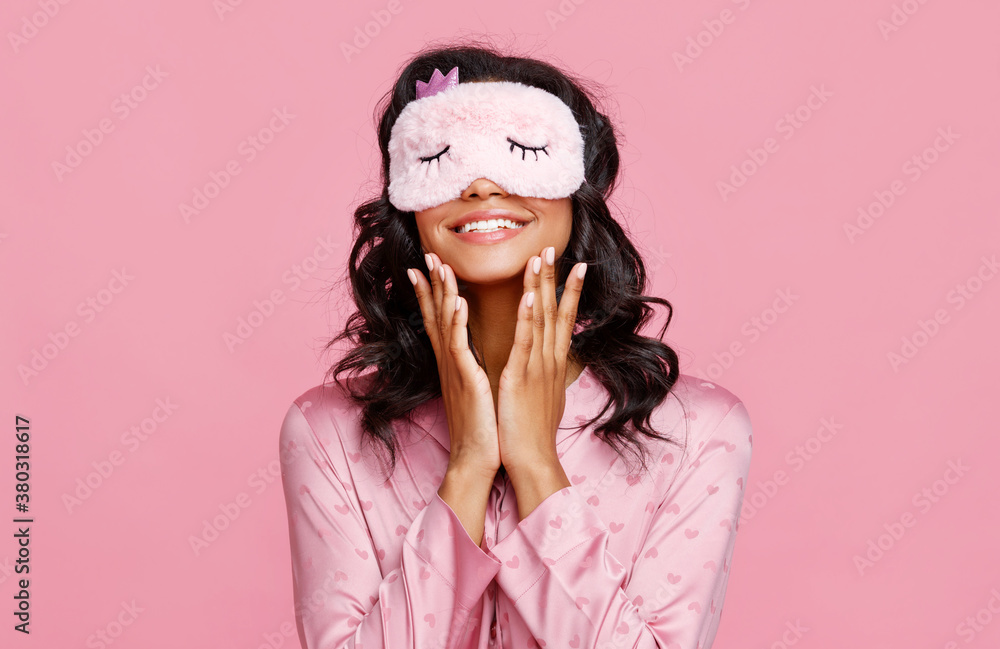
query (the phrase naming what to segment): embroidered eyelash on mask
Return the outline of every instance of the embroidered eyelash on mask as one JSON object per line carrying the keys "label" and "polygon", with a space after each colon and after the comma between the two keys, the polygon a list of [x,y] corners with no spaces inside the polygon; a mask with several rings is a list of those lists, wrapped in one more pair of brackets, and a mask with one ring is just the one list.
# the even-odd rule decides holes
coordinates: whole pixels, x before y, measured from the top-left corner
{"label": "embroidered eyelash on mask", "polygon": [[392,128],[389,143],[390,167],[389,200],[400,211],[424,210],[458,198],[476,178],[487,178],[514,195],[552,199],[564,198],[577,190],[584,181],[584,144],[581,129],[568,106],[556,96],[539,88],[515,82],[479,82],[459,84],[457,66],[445,76],[436,68],[429,82],[416,81],[417,98],[404,107]]}

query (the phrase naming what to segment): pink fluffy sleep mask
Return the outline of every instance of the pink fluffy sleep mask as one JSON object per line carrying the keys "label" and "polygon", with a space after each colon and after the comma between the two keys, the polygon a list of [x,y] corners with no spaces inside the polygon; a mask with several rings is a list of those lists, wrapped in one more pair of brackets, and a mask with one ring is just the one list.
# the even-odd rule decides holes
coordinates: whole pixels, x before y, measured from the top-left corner
{"label": "pink fluffy sleep mask", "polygon": [[417,81],[417,98],[404,107],[392,128],[388,148],[390,156],[389,201],[402,212],[424,210],[458,198],[471,182],[479,178],[488,178],[510,194],[549,199],[565,198],[575,192],[584,182],[583,137],[570,108],[556,96],[542,89],[515,82],[486,82],[458,83],[458,70],[456,66],[446,76],[436,69],[429,83]]}

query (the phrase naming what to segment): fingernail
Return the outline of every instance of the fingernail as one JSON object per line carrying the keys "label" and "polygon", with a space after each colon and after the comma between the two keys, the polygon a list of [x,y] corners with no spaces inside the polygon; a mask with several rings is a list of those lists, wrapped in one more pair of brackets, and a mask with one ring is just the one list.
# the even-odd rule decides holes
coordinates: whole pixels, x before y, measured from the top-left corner
{"label": "fingernail", "polygon": [[534,292],[529,292],[527,295],[526,302],[526,306],[530,308],[533,304],[534,298]]}
{"label": "fingernail", "polygon": [[541,257],[539,257],[534,259],[533,264],[533,271],[536,275],[540,272],[541,264]]}
{"label": "fingernail", "polygon": [[578,278],[583,279],[586,271],[587,269],[587,265],[588,264],[584,263],[578,268],[577,272]]}
{"label": "fingernail", "polygon": [[415,285],[417,282],[417,280],[415,272],[411,269],[407,269],[407,274],[412,284]]}
{"label": "fingernail", "polygon": [[439,267],[438,266],[439,274],[439,275],[442,281],[446,280],[446,276],[443,265]]}
{"label": "fingernail", "polygon": [[433,259],[429,253],[425,254],[425,261],[427,265],[429,271],[433,271]]}
{"label": "fingernail", "polygon": [[546,252],[546,261],[548,265],[553,265],[554,263],[555,250],[554,247],[549,247]]}
{"label": "fingernail", "polygon": [[456,312],[460,309],[461,305],[462,298],[460,296],[456,296],[455,310]]}

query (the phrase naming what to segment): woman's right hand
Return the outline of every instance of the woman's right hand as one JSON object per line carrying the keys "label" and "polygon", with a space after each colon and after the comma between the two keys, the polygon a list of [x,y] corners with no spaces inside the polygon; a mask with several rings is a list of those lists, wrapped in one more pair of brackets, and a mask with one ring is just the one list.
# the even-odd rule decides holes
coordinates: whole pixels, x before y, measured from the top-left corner
{"label": "woman's right hand", "polygon": [[466,301],[458,295],[457,283],[453,270],[447,265],[443,264],[433,252],[424,256],[429,267],[430,283],[418,269],[407,269],[422,313],[424,327],[430,339],[436,357],[444,406],[446,411],[450,440],[449,470],[469,471],[492,478],[501,465],[498,431],[492,391],[488,376],[476,361],[469,347],[467,330],[468,310]]}

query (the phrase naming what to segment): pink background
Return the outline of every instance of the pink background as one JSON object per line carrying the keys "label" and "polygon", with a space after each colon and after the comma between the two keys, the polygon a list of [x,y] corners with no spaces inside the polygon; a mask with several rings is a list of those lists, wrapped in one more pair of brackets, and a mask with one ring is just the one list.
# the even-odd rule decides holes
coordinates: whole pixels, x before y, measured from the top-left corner
{"label": "pink background", "polygon": [[[3,511],[14,519],[14,414],[31,419],[32,634],[15,633],[10,612],[0,636],[3,646],[79,647],[128,620],[114,647],[295,647],[288,536],[276,456],[279,425],[293,398],[320,381],[333,356],[319,354],[350,306],[327,288],[344,273],[353,208],[378,188],[372,111],[405,60],[428,42],[483,33],[607,86],[606,109],[622,128],[625,181],[613,205],[647,258],[652,294],[669,298],[677,312],[666,338],[681,354],[683,372],[712,378],[744,399],[753,419],[755,450],[742,524],[717,647],[996,647],[1000,641],[999,543],[996,408],[1000,280],[987,264],[998,255],[1000,5],[988,1],[682,2],[363,3],[165,2],[10,0],[1,8],[0,275],[3,279]],[[0,592],[11,611],[17,548],[11,521],[0,529]],[[234,160],[237,171],[199,213],[185,220],[179,209]],[[190,543],[213,518],[235,507],[240,515],[197,553]],[[240,345],[226,345],[243,318],[255,322]],[[749,175],[739,188],[722,192],[736,165]],[[65,503],[88,478],[98,486],[76,504]],[[21,378],[35,353],[50,355],[37,373]],[[351,55],[341,49],[367,28],[372,35]],[[251,160],[246,141],[263,130],[264,143]],[[145,440],[128,432],[148,419]]]}

